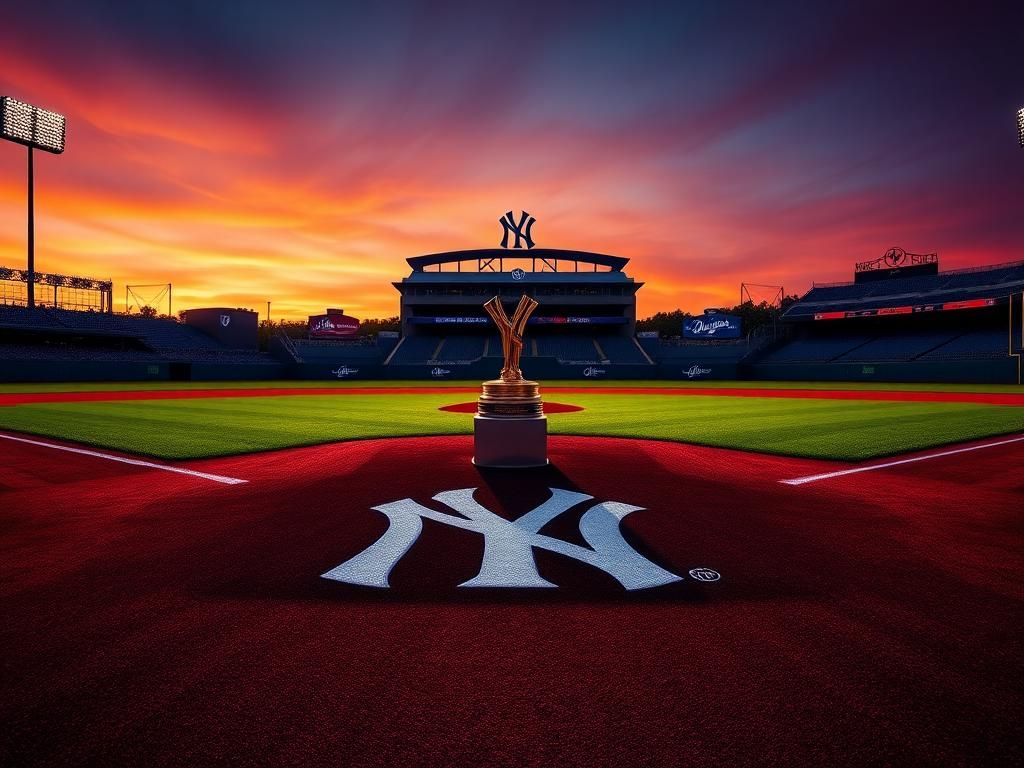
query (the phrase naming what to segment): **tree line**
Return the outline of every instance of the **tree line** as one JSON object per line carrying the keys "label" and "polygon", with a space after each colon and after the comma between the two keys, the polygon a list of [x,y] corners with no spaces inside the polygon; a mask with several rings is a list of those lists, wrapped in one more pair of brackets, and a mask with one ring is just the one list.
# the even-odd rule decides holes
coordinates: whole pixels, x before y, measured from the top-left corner
{"label": "tree line", "polygon": [[[766,301],[755,304],[751,300],[729,307],[718,308],[721,313],[740,316],[744,335],[749,334],[764,326],[770,326],[791,305],[799,299],[797,295],[783,297],[780,308]],[[697,315],[677,309],[670,312],[659,312],[649,317],[637,321],[635,329],[639,332],[657,332],[661,338],[681,337],[684,321]]]}

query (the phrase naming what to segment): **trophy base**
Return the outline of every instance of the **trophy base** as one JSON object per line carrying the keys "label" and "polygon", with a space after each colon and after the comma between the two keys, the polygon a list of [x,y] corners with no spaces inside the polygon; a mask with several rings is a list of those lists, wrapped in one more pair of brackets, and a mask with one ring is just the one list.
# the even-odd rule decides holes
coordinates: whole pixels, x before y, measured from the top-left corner
{"label": "trophy base", "polygon": [[491,416],[478,414],[474,418],[474,450],[473,465],[486,468],[517,469],[546,466],[548,462],[547,453],[547,419],[545,415],[523,416]]}
{"label": "trophy base", "polygon": [[499,418],[515,418],[543,416],[543,406],[537,382],[523,380],[514,382],[508,382],[498,379],[482,383],[482,393],[478,401],[478,415]]}

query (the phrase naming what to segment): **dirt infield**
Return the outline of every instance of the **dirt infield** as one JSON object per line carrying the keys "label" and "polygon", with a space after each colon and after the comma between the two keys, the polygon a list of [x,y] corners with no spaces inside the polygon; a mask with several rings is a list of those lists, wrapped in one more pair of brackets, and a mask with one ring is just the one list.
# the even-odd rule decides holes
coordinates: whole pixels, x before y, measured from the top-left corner
{"label": "dirt infield", "polygon": [[[994,393],[872,390],[755,389],[739,388],[605,387],[577,387],[553,386],[542,388],[542,394],[590,394],[698,396],[820,399],[835,400],[873,400],[903,402],[940,402],[1024,406],[1024,393]],[[206,398],[244,398],[248,397],[443,394],[462,395],[479,393],[479,386],[411,387],[300,388],[276,387],[261,389],[241,389],[110,391],[13,393],[0,393],[0,406],[61,402],[92,402]]]}
{"label": "dirt infield", "polygon": [[[183,467],[248,481],[233,485],[0,440],[0,592],[5,673],[0,679],[0,764],[21,766],[62,764],[403,765],[862,765],[1013,764],[1021,761],[1024,660],[1024,523],[1020,518],[1022,442],[793,488],[779,481],[849,465],[639,440],[551,437],[551,468],[521,472],[482,471],[470,465],[471,438],[462,436],[362,441],[187,463]],[[630,594],[599,568],[536,549],[537,569],[556,589],[460,589],[481,568],[481,536],[430,520],[391,574],[391,589],[356,587],[320,576],[365,549],[388,529],[387,519],[372,507],[406,498],[443,511],[434,494],[476,487],[475,500],[506,519],[519,518],[559,488],[640,507],[621,522],[633,548],[683,581]],[[548,536],[579,543],[580,508],[541,529]],[[712,567],[722,579],[702,584],[690,572]]]}

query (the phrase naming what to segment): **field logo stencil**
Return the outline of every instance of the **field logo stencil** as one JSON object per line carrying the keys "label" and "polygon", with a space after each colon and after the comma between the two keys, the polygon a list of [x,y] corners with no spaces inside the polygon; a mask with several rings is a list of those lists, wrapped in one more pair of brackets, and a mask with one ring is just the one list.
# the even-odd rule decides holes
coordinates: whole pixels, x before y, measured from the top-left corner
{"label": "field logo stencil", "polygon": [[531,588],[558,586],[541,577],[537,570],[533,549],[543,549],[569,557],[604,571],[615,579],[628,591],[665,585],[683,579],[645,558],[627,543],[620,530],[620,522],[629,514],[644,508],[617,502],[601,502],[590,507],[582,516],[578,527],[589,548],[538,533],[543,526],[582,502],[593,500],[591,495],[551,488],[551,498],[515,520],[508,520],[483,507],[473,497],[474,487],[439,493],[432,498],[462,516],[431,510],[408,498],[372,508],[389,518],[389,528],[374,544],[352,558],[324,574],[324,578],[357,585],[387,588],[389,574],[420,536],[423,518],[479,533],[483,536],[483,554],[479,574],[458,586],[467,587]]}

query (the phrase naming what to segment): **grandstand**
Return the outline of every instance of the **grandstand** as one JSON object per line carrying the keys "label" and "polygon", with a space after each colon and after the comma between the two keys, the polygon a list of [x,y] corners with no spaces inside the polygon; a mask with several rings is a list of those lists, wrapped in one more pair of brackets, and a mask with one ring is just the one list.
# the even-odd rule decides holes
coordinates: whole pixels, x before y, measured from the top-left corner
{"label": "grandstand", "polygon": [[169,319],[57,308],[30,308],[14,305],[0,305],[0,381],[23,381],[77,378],[83,380],[109,380],[269,377],[281,374],[281,365],[274,357],[253,350],[228,347],[198,328]]}
{"label": "grandstand", "polygon": [[902,381],[1020,381],[1021,323],[1021,295],[1024,290],[1024,261],[987,267],[938,272],[910,276],[880,277],[843,284],[816,285],[781,317],[788,330],[789,341],[756,357],[749,373],[755,378]]}
{"label": "grandstand", "polygon": [[654,362],[635,340],[636,293],[642,285],[624,272],[628,258],[578,251],[535,248],[527,252],[501,249],[484,249],[439,253],[409,258],[410,275],[394,285],[401,295],[401,341],[383,363],[388,375],[406,378],[433,377],[491,378],[496,374],[495,363],[503,354],[492,320],[482,311],[483,302],[497,294],[506,302],[509,311],[524,293],[540,303],[530,320],[522,356],[528,376],[547,378],[570,378],[593,373],[599,365],[604,376],[638,377],[654,375]]}
{"label": "grandstand", "polygon": [[[909,266],[858,271],[852,283],[816,285],[781,315],[782,333],[719,339],[636,337],[636,294],[642,285],[624,272],[629,259],[604,254],[539,248],[526,251],[487,249],[447,252],[409,258],[410,275],[393,285],[400,294],[400,332],[359,337],[339,309],[311,318],[311,339],[291,339],[282,334],[270,340],[270,353],[257,351],[257,317],[253,311],[222,308],[187,310],[183,322],[109,312],[73,310],[54,306],[34,308],[0,303],[0,381],[256,378],[460,378],[479,381],[495,377],[504,354],[493,322],[481,308],[486,299],[499,295],[509,311],[524,293],[540,303],[529,322],[521,361],[526,375],[541,380],[602,376],[620,378],[1020,382],[1023,327],[1024,262],[940,273],[934,253]],[[312,334],[314,319],[345,320],[336,338]]]}

